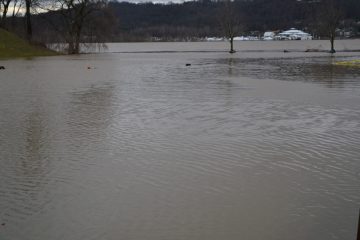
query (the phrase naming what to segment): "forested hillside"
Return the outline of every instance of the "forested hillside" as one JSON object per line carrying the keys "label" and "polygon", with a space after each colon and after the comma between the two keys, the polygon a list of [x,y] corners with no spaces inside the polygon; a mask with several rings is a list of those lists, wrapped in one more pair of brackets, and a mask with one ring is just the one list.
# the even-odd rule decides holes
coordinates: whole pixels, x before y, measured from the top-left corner
{"label": "forested hillside", "polygon": [[[32,15],[33,39],[38,42],[57,42],[61,41],[70,42],[96,42],[119,41],[153,41],[196,40],[206,37],[224,37],[224,32],[220,18],[225,14],[222,9],[223,1],[202,0],[179,3],[158,4],[152,3],[136,3],[96,0],[76,0],[80,3],[74,5],[70,8]],[[237,16],[237,34],[259,36],[266,31],[279,31],[293,27],[307,31],[316,36],[327,36],[319,30],[318,21],[319,14],[326,6],[328,1],[335,1],[341,13],[341,20],[337,26],[342,33],[347,32],[347,37],[360,37],[360,0],[235,0],[232,4],[233,11]],[[6,28],[25,37],[24,18],[20,16],[8,19]],[[79,22],[77,17],[73,13],[79,10],[83,5],[89,8],[94,8],[90,15],[81,20],[81,31],[78,35],[71,29],[76,29]]]}
{"label": "forested hillside", "polygon": [[[110,7],[116,16],[117,22],[117,36],[125,38],[140,39],[152,37],[156,37],[164,39],[169,38],[203,37],[208,36],[224,36],[219,24],[220,2],[205,0],[203,1],[193,1],[180,4],[155,4],[151,3],[137,4],[122,2],[111,2]],[[320,1],[278,0],[236,0],[234,5],[239,16],[239,24],[243,34],[250,34],[257,31],[260,33],[270,30],[280,30],[294,27],[307,30],[311,32],[316,32],[315,22],[317,13],[321,7]],[[360,0],[343,0],[338,3],[340,3],[343,13],[343,19],[342,28],[350,29],[355,33],[360,31]]]}

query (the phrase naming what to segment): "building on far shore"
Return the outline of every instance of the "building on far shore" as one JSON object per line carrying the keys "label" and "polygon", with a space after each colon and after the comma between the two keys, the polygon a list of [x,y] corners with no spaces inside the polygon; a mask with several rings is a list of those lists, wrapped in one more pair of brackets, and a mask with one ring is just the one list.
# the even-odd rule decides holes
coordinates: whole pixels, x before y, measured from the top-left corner
{"label": "building on far shore", "polygon": [[292,29],[282,32],[278,33],[273,31],[269,31],[265,32],[262,38],[264,40],[312,40],[313,38],[311,35],[311,34],[303,32],[303,31],[295,29],[296,28],[290,28]]}
{"label": "building on far shore", "polygon": [[313,38],[311,34],[304,32],[300,30],[294,29],[296,28],[291,28],[291,29],[280,33],[275,36],[275,40],[312,40]]}
{"label": "building on far shore", "polygon": [[[313,39],[312,35],[303,31],[295,29],[296,28],[291,28],[290,30],[282,31],[284,32],[274,31],[268,31],[264,33],[263,37],[258,36],[254,36],[254,34],[247,36],[238,36],[234,37],[233,41],[252,41],[263,40],[267,41],[272,40],[311,40]],[[207,41],[226,41],[226,37],[205,37],[204,40]]]}
{"label": "building on far shore", "polygon": [[269,32],[265,32],[263,36],[263,40],[274,40],[274,39],[276,35],[276,33],[272,31],[267,31]]}

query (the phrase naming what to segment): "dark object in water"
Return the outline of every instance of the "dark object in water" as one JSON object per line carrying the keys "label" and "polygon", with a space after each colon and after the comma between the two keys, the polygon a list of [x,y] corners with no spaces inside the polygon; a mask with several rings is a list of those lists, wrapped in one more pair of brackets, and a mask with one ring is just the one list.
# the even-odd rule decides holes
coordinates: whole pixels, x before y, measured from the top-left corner
{"label": "dark object in water", "polygon": [[290,52],[287,50],[282,51],[285,53],[286,53]]}
{"label": "dark object in water", "polygon": [[6,224],[5,223],[1,223],[1,226],[5,226]]}
{"label": "dark object in water", "polygon": [[190,63],[186,63],[186,66],[191,66],[191,64]]}
{"label": "dark object in water", "polygon": [[306,49],[305,52],[318,52],[321,50],[317,49]]}
{"label": "dark object in water", "polygon": [[0,66],[0,70],[4,70],[6,68],[4,66]]}

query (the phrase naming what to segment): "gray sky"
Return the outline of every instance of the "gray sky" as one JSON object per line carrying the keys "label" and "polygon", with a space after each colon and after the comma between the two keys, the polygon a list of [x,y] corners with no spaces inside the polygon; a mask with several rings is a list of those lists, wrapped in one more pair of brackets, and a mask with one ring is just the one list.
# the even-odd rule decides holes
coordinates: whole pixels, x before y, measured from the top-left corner
{"label": "gray sky", "polygon": [[[167,0],[151,0],[153,1],[147,0],[119,0],[117,1],[122,2],[139,3],[144,3],[148,2],[159,3],[164,3],[164,4],[172,2],[175,3],[182,3],[186,1],[182,0],[171,0],[173,1]],[[190,0],[185,0],[188,1],[192,1]]]}

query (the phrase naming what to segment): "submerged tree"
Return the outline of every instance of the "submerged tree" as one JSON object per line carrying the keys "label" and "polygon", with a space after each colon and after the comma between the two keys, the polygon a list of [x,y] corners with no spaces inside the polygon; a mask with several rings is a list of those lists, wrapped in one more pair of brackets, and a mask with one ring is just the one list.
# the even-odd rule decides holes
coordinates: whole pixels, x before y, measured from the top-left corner
{"label": "submerged tree", "polygon": [[91,19],[90,16],[93,12],[102,7],[102,5],[105,3],[101,1],[85,0],[65,0],[62,5],[63,9],[61,11],[63,18],[65,22],[65,38],[68,45],[68,54],[78,54],[80,51],[80,44],[85,24]]}
{"label": "submerged tree", "polygon": [[319,16],[318,14],[319,19],[318,23],[319,23],[320,32],[328,37],[329,37],[331,45],[330,53],[336,53],[334,45],[336,34],[336,30],[338,27],[340,23],[340,21],[342,17],[342,12],[340,7],[337,1],[335,0],[322,0],[322,1],[319,7]]}
{"label": "submerged tree", "polygon": [[239,18],[237,13],[235,9],[235,5],[233,1],[229,0],[224,0],[220,9],[218,16],[221,27],[224,33],[230,44],[230,49],[229,53],[235,53],[234,47],[233,44],[234,38],[239,31]]}
{"label": "submerged tree", "polygon": [[108,9],[106,0],[55,0],[51,8],[51,13],[48,20],[53,29],[64,39],[67,45],[67,50],[68,54],[76,54],[80,53],[80,47],[82,43],[88,43],[99,42],[102,38],[112,26],[111,22],[113,19]]}

